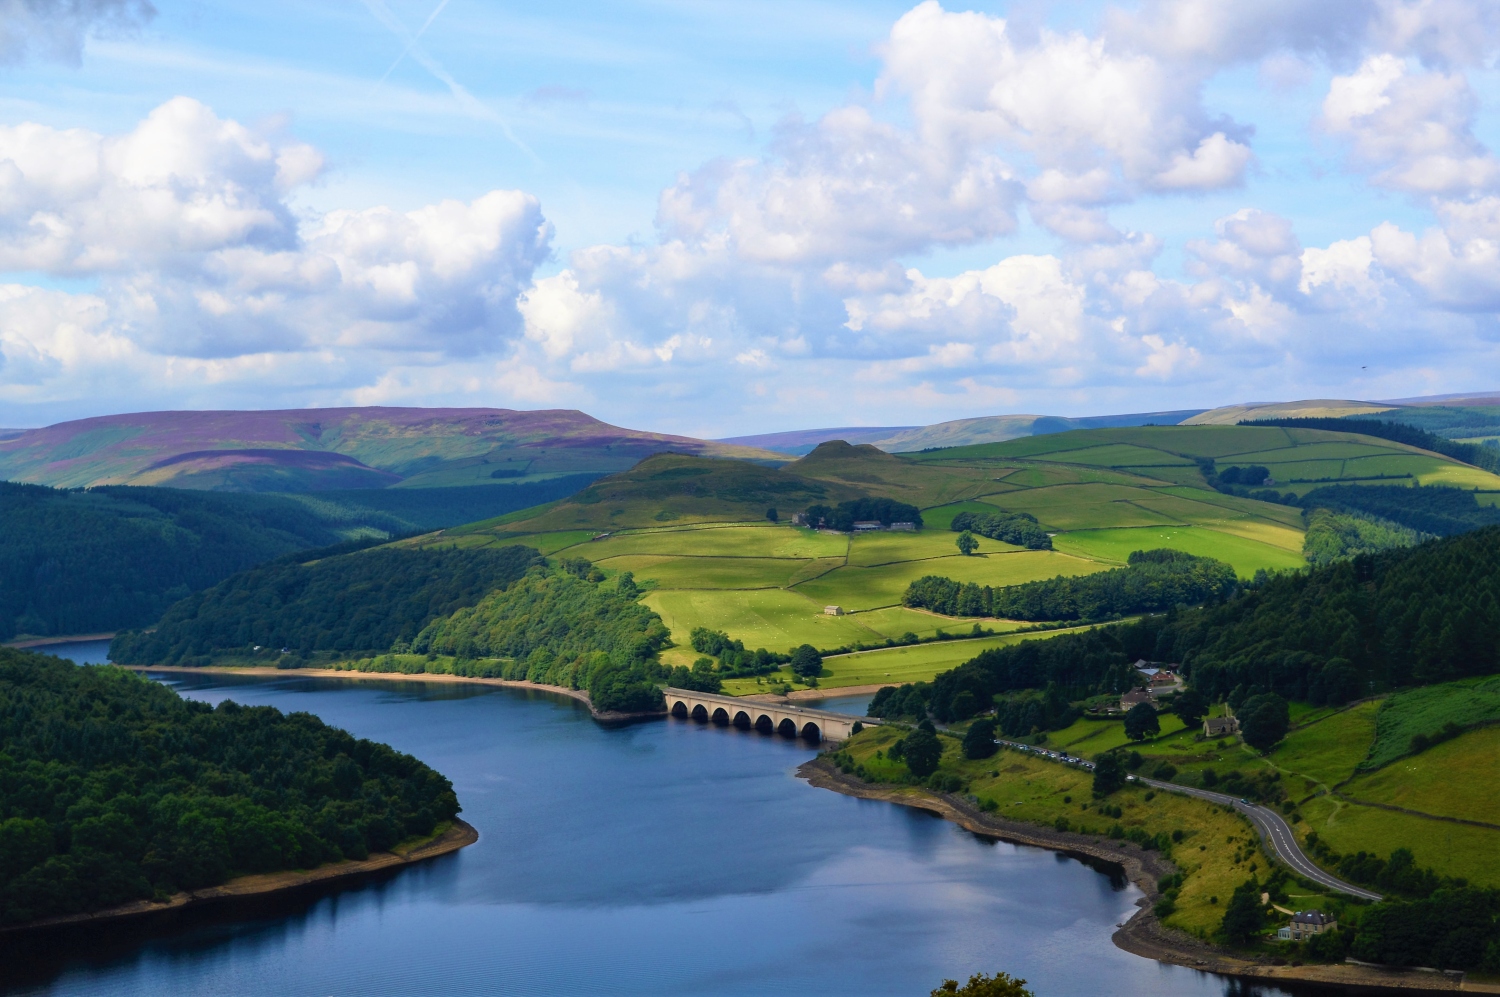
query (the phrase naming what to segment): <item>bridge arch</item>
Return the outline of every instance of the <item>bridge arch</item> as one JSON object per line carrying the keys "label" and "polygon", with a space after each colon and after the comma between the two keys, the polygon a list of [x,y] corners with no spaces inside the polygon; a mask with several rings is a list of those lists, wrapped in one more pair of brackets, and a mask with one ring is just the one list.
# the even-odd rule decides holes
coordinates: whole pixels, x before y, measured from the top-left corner
{"label": "bridge arch", "polygon": [[818,743],[822,738],[820,727],[815,723],[810,721],[803,725],[800,732],[800,736],[807,741],[814,743]]}
{"label": "bridge arch", "polygon": [[728,712],[722,707],[718,707],[713,710],[711,717],[712,722],[717,726],[727,726],[730,721]]}
{"label": "bridge arch", "polygon": [[775,725],[771,717],[767,714],[761,714],[754,720],[754,726],[757,731],[768,734],[773,733],[775,729]]}
{"label": "bridge arch", "polygon": [[743,709],[736,712],[733,718],[733,724],[737,729],[746,730],[752,728],[752,722],[749,716]]}
{"label": "bridge arch", "polygon": [[790,738],[794,738],[798,736],[798,729],[795,721],[789,718],[783,718],[777,726],[777,732],[783,736]]}
{"label": "bridge arch", "polygon": [[689,712],[685,703],[681,700],[677,700],[672,703],[670,711],[672,716],[684,719],[689,716]]}
{"label": "bridge arch", "polygon": [[706,723],[709,718],[706,708],[701,704],[695,704],[691,711],[691,716],[693,720],[702,723]]}

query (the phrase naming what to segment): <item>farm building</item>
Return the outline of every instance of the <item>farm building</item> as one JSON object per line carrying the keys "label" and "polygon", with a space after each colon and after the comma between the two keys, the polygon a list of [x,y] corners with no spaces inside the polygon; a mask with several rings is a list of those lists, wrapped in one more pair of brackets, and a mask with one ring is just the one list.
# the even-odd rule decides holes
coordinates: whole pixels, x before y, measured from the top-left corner
{"label": "farm building", "polygon": [[824,609],[824,615],[831,616],[840,616],[844,615],[844,611],[842,607],[837,605],[827,605]]}
{"label": "farm building", "polygon": [[1210,738],[1222,737],[1239,732],[1239,723],[1236,717],[1230,716],[1224,717],[1213,717],[1204,719],[1204,735]]}

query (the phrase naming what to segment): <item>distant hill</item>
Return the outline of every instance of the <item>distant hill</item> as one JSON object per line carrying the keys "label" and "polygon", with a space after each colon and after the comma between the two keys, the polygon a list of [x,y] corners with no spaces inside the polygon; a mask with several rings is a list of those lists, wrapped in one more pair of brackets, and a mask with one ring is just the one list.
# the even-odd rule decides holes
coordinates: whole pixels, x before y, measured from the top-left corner
{"label": "distant hill", "polygon": [[1235,425],[1242,421],[1293,418],[1337,418],[1353,416],[1364,416],[1390,412],[1395,406],[1384,404],[1353,400],[1316,399],[1281,403],[1250,403],[1226,406],[1206,411],[1183,421],[1187,425]]}
{"label": "distant hill", "polygon": [[522,482],[583,473],[599,475],[625,470],[649,455],[669,451],[704,456],[780,461],[786,458],[764,449],[619,428],[574,410],[457,409],[369,407],[262,411],[151,412],[91,418],[28,431],[0,442],[0,479],[65,487],[129,484],[213,490],[294,492],[395,486],[424,487]]}
{"label": "distant hill", "polygon": [[1085,429],[1133,427],[1148,425],[1175,425],[1204,411],[1200,409],[1073,418],[1053,416],[1023,415],[1004,415],[958,420],[910,429],[881,439],[867,441],[887,451],[903,452],[1004,441],[1024,437]]}
{"label": "distant hill", "polygon": [[720,439],[719,443],[755,447],[797,456],[805,455],[824,442],[839,440],[852,444],[873,443],[906,431],[922,429],[917,426],[895,426],[891,427],[849,427],[802,430]]}

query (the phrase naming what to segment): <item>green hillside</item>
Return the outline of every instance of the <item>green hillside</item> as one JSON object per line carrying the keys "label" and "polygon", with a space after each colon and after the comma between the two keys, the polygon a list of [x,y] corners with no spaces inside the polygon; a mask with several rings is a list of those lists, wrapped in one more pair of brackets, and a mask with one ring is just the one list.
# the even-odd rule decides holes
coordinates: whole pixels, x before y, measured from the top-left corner
{"label": "green hillside", "polygon": [[[804,642],[827,648],[967,631],[976,621],[905,608],[901,600],[911,582],[929,575],[995,588],[1120,568],[1134,550],[1169,548],[1226,562],[1246,581],[1260,572],[1303,568],[1304,518],[1302,508],[1224,493],[1211,486],[1204,472],[1258,463],[1293,477],[1314,476],[1359,483],[1371,479],[1362,461],[1386,461],[1382,474],[1414,474],[1415,478],[1380,478],[1387,484],[1466,482],[1500,489],[1500,478],[1411,447],[1349,433],[1228,426],[1105,428],[913,454],[888,454],[872,447],[829,442],[784,467],[661,454],[553,505],[445,531],[412,543],[473,547],[520,542],[546,553],[585,558],[611,573],[629,571],[649,589],[646,600],[665,620],[678,647],[664,652],[668,660],[691,663],[686,637],[696,626],[725,631],[748,646],[782,650]],[[917,533],[829,534],[787,526],[791,514],[815,503],[830,505],[861,496],[885,497],[919,507],[926,527]],[[948,525],[958,513],[1029,513],[1051,536],[1053,550],[1027,550],[979,536],[975,556],[961,556]],[[840,668],[825,684],[868,684],[870,667]],[[1020,626],[1010,621],[980,620],[997,633]],[[1282,490],[1325,488],[1326,483],[1298,482]],[[823,615],[829,605],[840,606],[845,615]],[[773,506],[780,522],[766,519]]]}
{"label": "green hillside", "polygon": [[360,539],[382,539],[466,522],[569,494],[593,477],[562,477],[530,484],[481,486],[462,489],[381,489],[277,495],[209,493],[172,489],[111,486],[80,490],[0,482],[0,641],[24,634],[40,636],[102,632],[149,625],[176,601],[250,567],[288,553]]}

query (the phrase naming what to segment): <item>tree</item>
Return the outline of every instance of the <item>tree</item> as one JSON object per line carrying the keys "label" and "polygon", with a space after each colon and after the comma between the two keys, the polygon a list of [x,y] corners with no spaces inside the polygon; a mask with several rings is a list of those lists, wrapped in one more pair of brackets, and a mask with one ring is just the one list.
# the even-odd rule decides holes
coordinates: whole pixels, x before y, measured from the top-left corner
{"label": "tree", "polygon": [[1252,878],[1236,888],[1226,910],[1221,926],[1224,936],[1234,942],[1247,943],[1264,928],[1264,915],[1260,900],[1261,887],[1256,879]]}
{"label": "tree", "polygon": [[989,718],[981,718],[973,723],[966,733],[962,743],[964,757],[971,759],[982,759],[994,755],[998,749],[994,739],[996,726],[995,721]]}
{"label": "tree", "polygon": [[779,515],[777,509],[774,507],[769,507],[766,512],[766,519],[774,524],[779,521]]}
{"label": "tree", "polygon": [[930,997],[1034,997],[1033,992],[1025,987],[1026,980],[1013,978],[1003,972],[996,974],[992,977],[984,974],[973,974],[962,987],[954,980],[945,980],[940,987],[932,991]]}
{"label": "tree", "polygon": [[801,678],[816,677],[822,673],[822,658],[816,648],[809,644],[803,644],[792,650],[790,666],[793,673]]}
{"label": "tree", "polygon": [[912,774],[921,777],[930,776],[938,767],[942,753],[942,746],[936,734],[919,728],[906,736],[903,742],[903,753],[908,767]]}
{"label": "tree", "polygon": [[1123,762],[1118,753],[1110,752],[1096,757],[1093,781],[1093,794],[1099,797],[1105,797],[1119,790],[1124,785],[1125,777]]}
{"label": "tree", "polygon": [[1200,726],[1202,719],[1208,712],[1208,704],[1204,696],[1194,689],[1189,689],[1177,697],[1172,709],[1187,727],[1196,727]]}
{"label": "tree", "polygon": [[1241,730],[1245,743],[1265,753],[1287,735],[1289,727],[1289,704],[1281,696],[1270,693],[1252,697],[1243,703],[1240,712]]}
{"label": "tree", "polygon": [[1151,704],[1144,702],[1135,705],[1128,711],[1124,719],[1125,734],[1132,740],[1141,741],[1160,732],[1160,725],[1157,712]]}
{"label": "tree", "polygon": [[955,696],[950,705],[949,711],[953,720],[958,721],[965,720],[977,713],[979,709],[979,704],[973,693],[967,690],[962,690]]}
{"label": "tree", "polygon": [[973,554],[978,547],[978,542],[970,531],[964,531],[957,537],[956,544],[961,553],[966,556]]}

